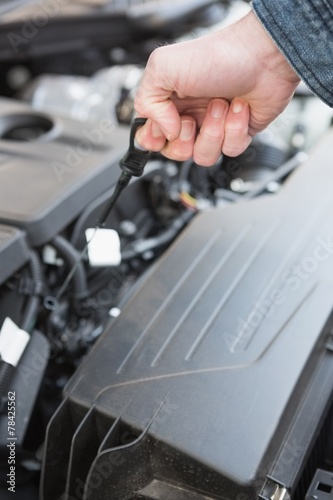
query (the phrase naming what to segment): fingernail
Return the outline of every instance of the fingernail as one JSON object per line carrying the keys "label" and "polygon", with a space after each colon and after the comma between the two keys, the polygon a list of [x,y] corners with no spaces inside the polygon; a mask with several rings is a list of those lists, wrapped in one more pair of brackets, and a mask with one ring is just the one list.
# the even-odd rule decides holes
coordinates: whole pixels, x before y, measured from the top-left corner
{"label": "fingernail", "polygon": [[160,127],[156,123],[152,122],[151,128],[152,134],[154,138],[160,138],[164,136],[164,135]]}
{"label": "fingernail", "polygon": [[233,113],[237,114],[241,112],[243,109],[245,105],[244,101],[240,99],[235,99],[232,105],[232,109]]}
{"label": "fingernail", "polygon": [[180,136],[181,141],[182,140],[188,140],[192,137],[194,130],[194,122],[187,120],[188,121],[183,121],[182,124]]}
{"label": "fingernail", "polygon": [[220,101],[213,101],[211,105],[211,109],[210,113],[213,118],[217,118],[218,119],[222,118],[225,110],[225,108],[224,104]]}

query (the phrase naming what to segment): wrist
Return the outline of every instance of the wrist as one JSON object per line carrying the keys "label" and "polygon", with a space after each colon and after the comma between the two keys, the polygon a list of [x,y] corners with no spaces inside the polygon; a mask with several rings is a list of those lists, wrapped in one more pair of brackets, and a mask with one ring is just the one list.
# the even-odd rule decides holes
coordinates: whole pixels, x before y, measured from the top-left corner
{"label": "wrist", "polygon": [[300,82],[300,78],[284,55],[280,50],[272,38],[254,12],[255,11],[250,11],[247,15],[234,25],[234,28],[243,41],[244,45],[250,49],[263,67],[276,76],[284,79],[296,85]]}

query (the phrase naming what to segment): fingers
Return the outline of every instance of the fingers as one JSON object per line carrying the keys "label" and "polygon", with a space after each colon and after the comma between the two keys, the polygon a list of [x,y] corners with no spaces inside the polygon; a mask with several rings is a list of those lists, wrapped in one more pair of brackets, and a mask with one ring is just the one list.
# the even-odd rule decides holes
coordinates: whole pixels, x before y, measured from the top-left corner
{"label": "fingers", "polygon": [[193,158],[196,163],[202,166],[208,166],[213,165],[217,161],[221,154],[222,145],[224,140],[224,130],[226,117],[228,112],[229,104],[226,100],[220,99],[213,99],[209,104],[207,108],[207,112],[202,124],[194,146],[193,154]]}
{"label": "fingers", "polygon": [[150,119],[148,119],[145,125],[141,127],[137,130],[136,137],[136,141],[144,148],[150,151],[156,151],[154,152],[160,151],[164,148],[166,140],[165,136],[162,131],[160,127],[154,122]]}
{"label": "fingers", "polygon": [[240,155],[249,145],[252,139],[249,133],[250,107],[245,101],[239,98],[235,98],[231,103],[225,122],[225,134],[222,149],[222,151],[225,155],[233,157]]}
{"label": "fingers", "polygon": [[136,140],[139,145],[150,151],[159,151],[168,158],[178,161],[185,161],[193,156],[193,150],[196,134],[196,122],[193,117],[187,116],[186,115],[181,117],[180,121],[181,127],[179,136],[174,141],[166,141],[166,138],[159,125],[158,125],[149,118],[144,126],[139,128],[136,134]]}
{"label": "fingers", "polygon": [[178,161],[185,161],[193,156],[193,149],[197,131],[196,122],[192,117],[186,115],[181,117],[181,129],[179,137],[173,141],[168,141],[166,145],[162,151],[161,151],[163,155],[171,159]]}
{"label": "fingers", "polygon": [[162,154],[171,159],[178,161],[184,161],[192,157],[197,164],[203,166],[210,166],[216,163],[222,152],[229,156],[236,156],[240,154],[247,148],[251,141],[251,138],[248,132],[248,126],[250,115],[249,105],[244,100],[237,98],[229,105],[228,101],[221,99],[214,99],[210,101],[207,108],[207,112],[204,118],[198,134],[195,120],[189,116],[181,116],[181,132],[179,137],[173,141],[167,141],[165,147],[161,150]]}
{"label": "fingers", "polygon": [[236,97],[231,103],[223,99],[213,99],[208,103],[207,110],[198,132],[198,123],[193,116],[187,115],[179,117],[180,129],[178,136],[173,140],[168,140],[162,127],[150,118],[145,125],[138,130],[136,137],[137,142],[146,149],[153,151],[159,151],[167,158],[178,161],[184,161],[192,157],[196,163],[202,166],[210,166],[216,163],[222,152],[226,155],[231,157],[238,156],[247,148],[251,141],[251,137],[249,133],[250,107],[245,101]]}

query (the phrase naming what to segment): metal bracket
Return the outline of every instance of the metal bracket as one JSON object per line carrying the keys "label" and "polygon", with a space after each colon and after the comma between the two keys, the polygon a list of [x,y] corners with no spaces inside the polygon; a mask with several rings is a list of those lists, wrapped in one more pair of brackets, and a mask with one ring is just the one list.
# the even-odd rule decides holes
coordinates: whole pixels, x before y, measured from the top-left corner
{"label": "metal bracket", "polygon": [[288,491],[286,487],[285,486],[278,483],[271,479],[267,479],[267,480],[259,497],[260,499],[261,500],[290,500],[290,496]]}

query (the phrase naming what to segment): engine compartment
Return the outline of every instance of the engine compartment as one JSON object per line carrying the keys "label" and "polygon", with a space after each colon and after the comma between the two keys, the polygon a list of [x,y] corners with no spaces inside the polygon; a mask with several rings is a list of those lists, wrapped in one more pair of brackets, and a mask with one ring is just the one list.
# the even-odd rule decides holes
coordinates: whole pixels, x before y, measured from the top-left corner
{"label": "engine compartment", "polygon": [[[333,375],[333,358],[330,346],[332,316],[331,276],[332,270],[331,223],[322,213],[331,213],[333,208],[330,191],[331,166],[324,162],[332,142],[332,132],[318,149],[274,198],[263,197],[246,203],[246,212],[241,205],[207,211],[198,216],[164,255],[113,324],[107,328],[65,390],[65,401],[49,427],[44,475],[44,498],[57,499],[64,490],[69,498],[76,497],[79,483],[95,498],[179,498],[201,498],[237,498],[241,493],[249,498],[270,498],[267,492],[275,485],[283,484],[295,498],[301,498],[305,485],[296,483],[295,476],[300,475],[312,450],[314,436],[321,430],[323,419],[332,404]],[[72,425],[60,455],[55,445],[59,438],[59,432],[69,420]],[[82,447],[90,452],[84,467],[81,458]],[[294,463],[284,457],[296,452],[298,461]],[[332,436],[326,431],[326,439],[332,443]],[[303,271],[304,279],[297,274],[297,268]],[[67,473],[62,470],[67,457]]]}
{"label": "engine compartment", "polygon": [[[134,116],[133,99],[147,58],[154,45],[189,38],[219,28],[250,8],[244,1],[138,2],[79,2],[58,7],[43,26],[36,26],[37,14],[48,5],[31,3],[4,11],[0,49],[0,65],[6,78],[0,87],[0,321],[0,363],[6,361],[1,340],[9,317],[14,323],[11,338],[19,351],[19,329],[29,333],[29,343],[21,352],[10,378],[0,377],[0,498],[6,500],[15,492],[18,500],[125,500],[136,499],[159,500],[221,499],[236,500],[331,500],[333,496],[333,402],[332,284],[331,191],[332,112],[301,85],[285,112],[238,158],[221,157],[213,168],[202,168],[190,161],[181,164],[154,154],[141,178],[130,182],[105,224],[119,244],[114,260],[95,262],[85,250],[87,228],[94,228],[112,195],[119,173],[119,162],[128,147],[130,121]],[[15,38],[17,53],[7,47]],[[63,41],[58,35],[63,25]]]}

